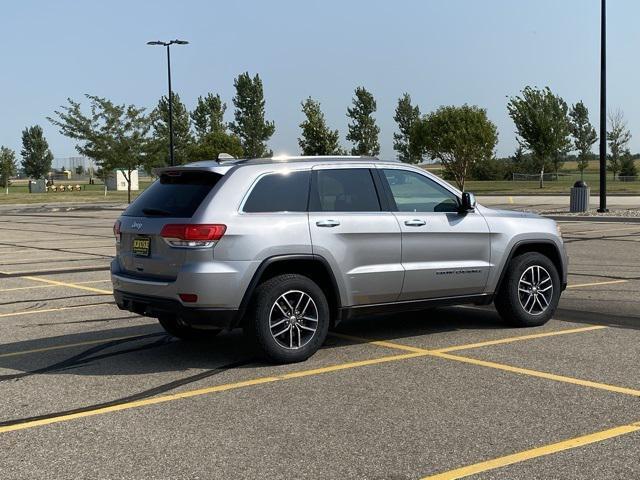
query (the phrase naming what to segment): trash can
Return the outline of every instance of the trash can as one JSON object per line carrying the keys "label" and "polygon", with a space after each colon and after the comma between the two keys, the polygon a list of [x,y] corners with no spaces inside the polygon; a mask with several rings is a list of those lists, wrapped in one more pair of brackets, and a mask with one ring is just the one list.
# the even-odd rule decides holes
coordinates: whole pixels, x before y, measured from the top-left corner
{"label": "trash can", "polygon": [[589,210],[590,189],[587,184],[583,180],[578,180],[571,189],[570,194],[570,212],[574,213],[579,212],[585,212]]}

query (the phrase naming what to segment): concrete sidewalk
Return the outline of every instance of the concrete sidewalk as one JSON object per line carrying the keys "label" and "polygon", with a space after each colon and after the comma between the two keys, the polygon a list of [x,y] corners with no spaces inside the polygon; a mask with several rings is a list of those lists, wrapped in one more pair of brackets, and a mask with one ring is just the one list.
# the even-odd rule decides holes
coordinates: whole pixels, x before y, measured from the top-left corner
{"label": "concrete sidewalk", "polygon": [[[490,207],[496,207],[501,206],[511,208],[526,208],[537,209],[542,208],[546,209],[565,208],[569,208],[569,195],[555,195],[551,196],[543,195],[538,196],[534,195],[522,196],[504,196],[491,195],[487,196],[478,196],[478,202],[483,205]],[[640,195],[638,196],[607,196],[607,207],[617,209],[640,209]],[[590,204],[591,208],[596,208],[599,204],[599,196],[590,196]]]}

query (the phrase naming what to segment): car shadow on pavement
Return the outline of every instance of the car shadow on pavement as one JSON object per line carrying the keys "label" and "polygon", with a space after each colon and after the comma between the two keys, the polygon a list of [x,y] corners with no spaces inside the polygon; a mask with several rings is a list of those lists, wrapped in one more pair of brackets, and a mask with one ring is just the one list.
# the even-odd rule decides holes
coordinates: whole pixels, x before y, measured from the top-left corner
{"label": "car shadow on pavement", "polygon": [[372,339],[390,341],[437,333],[453,332],[461,330],[485,330],[506,329],[510,328],[500,318],[495,310],[490,307],[443,307],[395,314],[391,315],[364,317],[350,320],[340,323],[335,330],[340,333]]}
{"label": "car shadow on pavement", "polygon": [[[0,376],[0,382],[18,379],[34,375],[57,374],[105,376],[184,371],[192,369],[214,369],[231,364],[238,364],[235,368],[256,368],[273,366],[258,359],[245,340],[239,329],[202,341],[194,342],[182,341],[167,335],[158,324],[151,320],[148,324],[138,325],[33,339],[3,344],[0,348],[0,369],[6,369]],[[383,316],[369,317],[349,320],[339,324],[334,331],[347,335],[374,340],[399,341],[406,338],[463,330],[492,330],[506,328],[495,312],[489,309],[475,309],[451,307]],[[323,347],[324,351],[355,344],[353,340],[329,335]],[[67,348],[55,348],[59,346],[70,346]]]}

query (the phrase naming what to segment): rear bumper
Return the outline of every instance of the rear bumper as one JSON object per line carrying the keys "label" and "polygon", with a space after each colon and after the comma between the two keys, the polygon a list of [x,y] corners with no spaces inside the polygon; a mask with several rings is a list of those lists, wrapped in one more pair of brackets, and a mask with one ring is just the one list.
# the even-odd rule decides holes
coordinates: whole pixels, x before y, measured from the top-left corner
{"label": "rear bumper", "polygon": [[[249,261],[214,261],[195,263],[186,263],[182,265],[175,278],[170,279],[156,278],[152,276],[135,276],[121,268],[118,258],[114,258],[111,264],[111,277],[113,289],[130,294],[169,300],[180,303],[185,307],[192,309],[197,308],[232,310],[238,310],[248,285],[251,280],[259,262]],[[178,296],[182,293],[196,294],[198,298],[197,304],[183,304]]]}
{"label": "rear bumper", "polygon": [[232,328],[237,324],[238,310],[230,309],[208,308],[187,307],[175,300],[114,290],[113,294],[117,305],[120,309],[129,311],[137,314],[156,318],[163,315],[173,315],[178,316],[186,323],[195,328]]}

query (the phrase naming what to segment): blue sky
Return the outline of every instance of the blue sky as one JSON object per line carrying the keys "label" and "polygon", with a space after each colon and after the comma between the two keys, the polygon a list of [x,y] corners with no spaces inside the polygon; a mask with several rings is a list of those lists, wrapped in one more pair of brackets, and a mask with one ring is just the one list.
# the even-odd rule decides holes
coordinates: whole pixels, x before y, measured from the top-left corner
{"label": "blue sky", "polygon": [[[227,121],[232,119],[233,78],[241,72],[259,73],[264,81],[267,117],[277,124],[270,146],[277,153],[298,153],[300,101],[310,95],[321,101],[329,125],[340,130],[344,146],[347,122],[345,114],[356,86],[363,85],[375,95],[378,103],[377,121],[381,128],[382,157],[392,157],[393,112],[398,98],[406,90],[425,112],[446,104],[476,104],[485,108],[499,130],[498,155],[510,155],[516,147],[514,127],[506,112],[507,97],[517,94],[526,85],[548,86],[571,104],[582,99],[589,108],[592,122],[597,126],[599,77],[599,0],[424,0],[222,1],[6,1],[1,5],[0,52],[0,143],[19,151],[21,130],[27,125],[42,124],[55,157],[75,156],[74,143],[60,135],[45,119],[68,97],[79,99],[86,93],[109,97],[119,103],[132,103],[152,108],[166,89],[166,66],[163,48],[145,46],[146,40],[184,38],[192,44],[172,49],[173,87],[191,109],[199,95],[217,91],[228,104]],[[640,103],[637,89],[640,67],[638,63],[640,2],[632,0],[608,0],[608,83],[609,107],[623,109],[633,135],[632,151],[640,151]]]}

